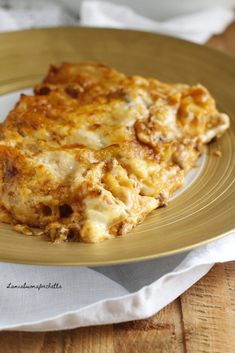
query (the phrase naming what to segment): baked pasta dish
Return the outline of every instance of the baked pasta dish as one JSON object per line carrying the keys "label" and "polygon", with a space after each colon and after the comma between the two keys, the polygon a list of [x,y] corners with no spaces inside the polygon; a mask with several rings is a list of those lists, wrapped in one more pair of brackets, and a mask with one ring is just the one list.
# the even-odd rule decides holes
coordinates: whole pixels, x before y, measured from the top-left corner
{"label": "baked pasta dish", "polygon": [[20,232],[34,235],[34,227],[41,229],[40,233],[48,236],[53,241],[80,241],[93,243],[123,235],[145,219],[150,212],[166,204],[174,192],[183,185],[185,175],[189,169],[195,167],[205,145],[216,137],[220,137],[229,126],[229,118],[226,114],[218,112],[214,100],[206,88],[199,84],[192,86],[185,84],[165,84],[156,79],[137,76],[128,76],[106,65],[88,62],[76,64],[65,63],[51,67],[43,82],[36,86],[33,95],[22,95],[14,108],[0,126],[0,221],[12,224]]}

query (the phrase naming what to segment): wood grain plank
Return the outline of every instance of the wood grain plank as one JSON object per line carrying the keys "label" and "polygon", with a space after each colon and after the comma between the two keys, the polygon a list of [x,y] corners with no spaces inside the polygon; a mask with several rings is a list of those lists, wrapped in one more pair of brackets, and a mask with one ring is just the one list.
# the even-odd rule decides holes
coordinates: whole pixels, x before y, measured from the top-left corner
{"label": "wood grain plank", "polygon": [[62,331],[33,333],[27,332],[0,332],[0,353],[77,353],[81,352],[88,353],[114,353],[113,338],[113,325],[107,325],[103,326],[99,326]]}
{"label": "wood grain plank", "polygon": [[228,26],[224,33],[214,36],[208,41],[207,45],[211,47],[215,48],[228,53],[231,54],[235,55],[235,21],[230,25]]}
{"label": "wood grain plank", "polygon": [[197,283],[184,294],[181,297],[182,316],[184,325],[184,330],[186,349],[187,353],[223,353],[221,352],[231,353],[235,353],[235,262],[227,264],[217,265],[213,267],[210,273]]}
{"label": "wood grain plank", "polygon": [[162,310],[157,314],[146,320],[133,321],[114,325],[114,341],[115,353],[140,353],[144,352],[153,353],[185,353],[185,349],[183,335],[183,330],[181,316],[180,304],[179,300],[175,300],[175,301]]}
{"label": "wood grain plank", "polygon": [[44,333],[38,333],[15,332],[6,332],[2,331],[4,332],[0,332],[0,353],[22,353],[20,352],[29,353],[38,353],[45,352],[41,349],[43,349]]}
{"label": "wood grain plank", "polygon": [[100,326],[83,328],[71,330],[69,334],[65,330],[65,337],[69,343],[68,342],[65,348],[64,353],[76,353],[80,352],[89,353],[114,353],[113,338],[113,325],[106,325],[104,326]]}

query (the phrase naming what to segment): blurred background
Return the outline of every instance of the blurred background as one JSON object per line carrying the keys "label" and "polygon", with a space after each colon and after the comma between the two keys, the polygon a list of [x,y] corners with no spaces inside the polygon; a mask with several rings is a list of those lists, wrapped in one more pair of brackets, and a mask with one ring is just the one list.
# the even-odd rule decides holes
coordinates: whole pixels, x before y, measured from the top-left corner
{"label": "blurred background", "polygon": [[139,29],[163,33],[175,36],[196,42],[203,43],[214,34],[221,33],[234,19],[235,0],[139,0],[0,0],[0,31],[10,31],[28,28],[73,25],[80,25],[110,27]]}

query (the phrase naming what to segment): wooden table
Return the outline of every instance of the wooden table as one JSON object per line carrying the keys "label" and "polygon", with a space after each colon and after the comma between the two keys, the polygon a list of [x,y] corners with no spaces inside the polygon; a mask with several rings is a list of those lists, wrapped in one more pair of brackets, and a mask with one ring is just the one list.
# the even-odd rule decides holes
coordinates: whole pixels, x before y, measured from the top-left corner
{"label": "wooden table", "polygon": [[[0,353],[84,353],[136,353],[140,352],[157,353],[235,353],[235,262],[217,265],[202,279],[172,303],[155,315],[147,320],[133,321],[126,323],[77,329],[57,332],[43,333],[0,332]],[[235,21],[223,34],[210,39],[208,45],[235,55]]]}

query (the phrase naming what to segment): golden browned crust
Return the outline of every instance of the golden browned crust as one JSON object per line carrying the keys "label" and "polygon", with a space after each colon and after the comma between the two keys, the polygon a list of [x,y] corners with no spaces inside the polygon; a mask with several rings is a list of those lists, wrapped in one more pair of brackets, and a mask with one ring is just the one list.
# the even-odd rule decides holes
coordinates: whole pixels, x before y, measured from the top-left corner
{"label": "golden browned crust", "polygon": [[105,65],[93,63],[65,64],[52,66],[43,82],[35,87],[33,96],[21,95],[19,102],[0,126],[0,191],[1,195],[0,220],[4,222],[39,227],[54,240],[80,240],[88,242],[94,242],[124,234],[144,219],[146,215],[154,209],[167,203],[173,192],[183,184],[185,173],[194,166],[203,150],[203,146],[216,136],[220,136],[229,126],[228,116],[218,112],[214,100],[206,89],[200,85],[164,84],[159,81],[138,76],[127,76]]}

